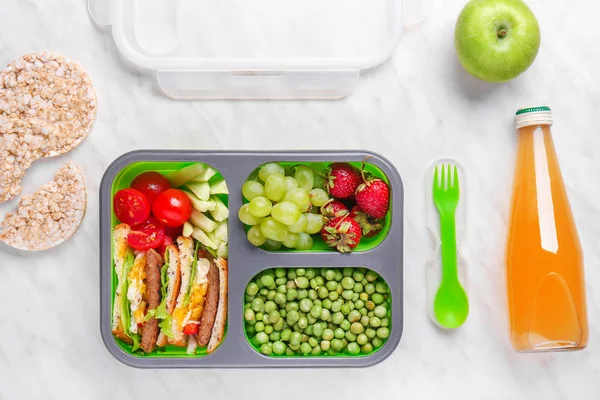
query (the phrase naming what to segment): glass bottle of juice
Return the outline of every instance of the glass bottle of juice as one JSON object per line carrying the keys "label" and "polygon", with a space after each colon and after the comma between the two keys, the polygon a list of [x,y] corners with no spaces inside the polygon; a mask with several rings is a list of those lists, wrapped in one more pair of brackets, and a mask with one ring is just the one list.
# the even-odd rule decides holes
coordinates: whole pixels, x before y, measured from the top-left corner
{"label": "glass bottle of juice", "polygon": [[588,328],[582,251],[566,192],[551,134],[552,116],[550,107],[536,107],[518,110],[516,119],[519,143],[514,181],[511,216],[506,258],[511,341],[516,351],[544,351],[584,349],[588,341]]}

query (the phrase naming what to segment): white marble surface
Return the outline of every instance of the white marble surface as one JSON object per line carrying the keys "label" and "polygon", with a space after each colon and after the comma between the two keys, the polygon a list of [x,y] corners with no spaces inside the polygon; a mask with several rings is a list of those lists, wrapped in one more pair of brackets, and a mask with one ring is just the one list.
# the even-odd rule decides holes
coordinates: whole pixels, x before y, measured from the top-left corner
{"label": "white marble surface", "polygon": [[[110,37],[96,29],[89,19],[84,0],[2,0],[0,6],[0,65],[26,52],[57,49],[82,63],[90,72],[100,97],[99,119],[88,139],[77,150],[62,158],[37,162],[24,183],[27,192],[49,179],[58,166],[70,158],[82,166],[89,189],[89,210],[81,229],[70,242],[49,252],[31,255],[0,247],[0,302],[0,399],[150,399],[206,397],[212,399],[241,398],[357,398],[600,399],[600,330],[600,293],[595,284],[600,281],[600,185],[600,167],[595,156],[600,150],[600,79],[600,31],[597,26],[600,4],[593,0],[529,0],[543,28],[543,43],[537,61],[527,74],[506,85],[488,85],[468,77],[457,64],[452,43],[454,22],[463,0],[439,1],[429,21],[408,31],[390,61],[363,74],[357,91],[342,102],[285,102],[177,102],[159,95],[151,79],[124,68]],[[216,149],[362,148],[377,151],[391,159],[404,178],[406,192],[405,287],[405,323],[403,339],[391,358],[369,369],[286,370],[198,370],[170,371],[136,370],[120,364],[106,351],[99,334],[98,229],[98,187],[105,167],[120,154],[138,148],[183,148]],[[533,355],[513,353],[508,342],[503,256],[516,137],[513,131],[513,114],[520,105],[551,104],[555,116],[554,137],[584,249],[586,264],[591,345],[583,352]],[[433,159],[447,154],[461,160],[470,174],[470,217],[465,249],[470,261],[472,311],[466,326],[453,334],[442,333],[432,325],[426,312],[425,263],[430,244],[425,227],[423,173]],[[14,202],[0,207],[1,214],[15,206]]]}

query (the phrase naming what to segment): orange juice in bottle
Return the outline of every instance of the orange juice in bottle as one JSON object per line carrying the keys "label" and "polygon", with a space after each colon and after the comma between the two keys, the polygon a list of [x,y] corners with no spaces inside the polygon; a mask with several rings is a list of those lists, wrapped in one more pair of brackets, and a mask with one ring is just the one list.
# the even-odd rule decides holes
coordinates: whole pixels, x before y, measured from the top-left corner
{"label": "orange juice in bottle", "polygon": [[518,148],[513,190],[512,207],[506,258],[511,342],[516,351],[538,351],[575,350],[585,348],[588,341],[588,328],[582,251],[551,135],[552,115],[549,107],[524,108],[517,112]]}

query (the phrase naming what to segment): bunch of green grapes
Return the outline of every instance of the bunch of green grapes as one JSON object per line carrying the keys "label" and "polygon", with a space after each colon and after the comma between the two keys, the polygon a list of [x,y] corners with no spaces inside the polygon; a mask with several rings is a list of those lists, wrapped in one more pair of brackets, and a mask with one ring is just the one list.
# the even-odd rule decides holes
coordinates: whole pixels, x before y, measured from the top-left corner
{"label": "bunch of green grapes", "polygon": [[240,220],[245,224],[251,226],[247,233],[248,240],[255,246],[264,246],[268,250],[279,250],[283,244],[286,248],[301,250],[310,250],[313,246],[313,239],[311,235],[319,233],[323,226],[323,219],[322,215],[309,212],[314,208],[318,209],[329,200],[329,196],[323,188],[324,184],[322,176],[306,166],[299,166],[291,170],[286,171],[282,166],[276,163],[269,163],[261,167],[258,174],[258,180],[248,180],[242,187],[242,192],[245,199],[249,201],[240,208],[238,215]]}

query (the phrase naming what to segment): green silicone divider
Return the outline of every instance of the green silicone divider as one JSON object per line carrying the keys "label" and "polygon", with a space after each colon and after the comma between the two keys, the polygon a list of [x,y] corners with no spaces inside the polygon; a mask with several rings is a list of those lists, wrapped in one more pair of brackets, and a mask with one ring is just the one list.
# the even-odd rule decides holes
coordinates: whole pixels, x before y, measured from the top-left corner
{"label": "green silicone divider", "polygon": [[[375,236],[370,238],[362,238],[358,246],[352,251],[357,252],[362,252],[370,250],[378,246],[386,237],[391,227],[392,213],[391,208],[384,220],[384,226],[381,232]],[[313,248],[310,250],[296,250],[283,247],[275,252],[285,253],[289,252],[306,253],[313,253],[327,251],[336,251],[325,244],[320,235],[316,234],[311,236],[313,237]],[[316,162],[282,162],[274,161],[287,169],[294,166],[303,165],[310,167],[319,173],[323,173],[327,168],[330,163]],[[383,180],[389,184],[387,176],[376,166],[369,163],[365,163],[365,172]],[[260,166],[249,174],[247,180],[256,180],[261,182],[258,177],[258,173]],[[362,166],[362,162],[351,162],[350,164],[360,169]],[[245,230],[248,231],[251,227],[245,224]],[[243,203],[249,202],[243,198]],[[262,247],[265,251],[271,251]],[[241,192],[239,195],[242,196]]]}
{"label": "green silicone divider", "polygon": [[[338,358],[345,357],[349,358],[364,357],[370,356],[376,353],[384,347],[389,339],[388,336],[378,348],[374,348],[370,353],[362,353],[358,355],[352,355],[345,353],[339,353],[333,356],[333,355],[322,354],[317,356],[309,354],[303,355],[292,355],[294,356],[272,354],[266,357],[275,358],[292,358],[296,357],[305,358]],[[388,311],[387,316],[390,322],[388,329],[392,332],[392,319],[391,315],[392,301],[391,289],[388,294],[388,299],[384,301],[386,302]],[[260,346],[253,343],[246,330],[247,324],[244,320],[244,335],[250,346],[258,353],[260,353]],[[259,275],[269,270],[275,270],[275,268],[266,268],[256,274],[247,285],[255,279]],[[386,280],[382,276],[378,274],[378,279],[388,284]],[[242,319],[244,313],[245,301],[242,301]],[[338,267],[326,268],[329,269],[343,269]],[[369,268],[365,268],[366,272],[371,271]],[[315,268],[315,270],[319,270],[319,268]],[[286,270],[291,268],[285,268]]]}
{"label": "green silicone divider", "polygon": [[[191,162],[136,162],[125,167],[118,173],[113,182],[111,190],[111,198],[114,197],[115,193],[122,189],[128,188],[135,177],[141,173],[147,171],[156,171],[161,173],[165,173],[173,171],[195,163]],[[197,358],[202,357],[207,355],[206,348],[198,347],[195,354],[189,356],[186,352],[186,348],[168,345],[162,349],[158,349],[150,354],[146,354],[140,351],[136,352],[131,352],[131,346],[123,342],[119,339],[115,339],[118,346],[125,352],[133,356],[137,356],[145,358],[170,358],[174,357]],[[116,291],[117,277],[113,267],[112,273],[111,286],[112,299],[111,300],[111,311],[114,306],[114,296]],[[111,215],[111,223],[113,227],[120,223],[113,212]],[[224,204],[228,206],[228,196],[224,195],[219,195]],[[223,177],[218,173],[209,181],[214,181]],[[111,256],[111,265],[115,264]],[[224,337],[225,338],[227,334],[227,326]],[[111,241],[111,250],[112,248],[112,239]]]}

